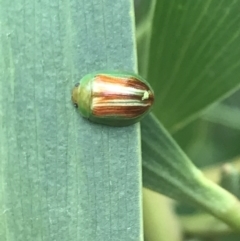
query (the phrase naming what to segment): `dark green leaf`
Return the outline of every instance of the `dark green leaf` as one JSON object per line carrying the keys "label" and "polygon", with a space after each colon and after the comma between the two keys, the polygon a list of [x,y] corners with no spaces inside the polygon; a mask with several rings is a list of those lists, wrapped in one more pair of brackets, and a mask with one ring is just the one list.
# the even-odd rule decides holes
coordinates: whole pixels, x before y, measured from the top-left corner
{"label": "dark green leaf", "polygon": [[156,2],[154,17],[152,25],[149,57],[140,55],[139,62],[148,60],[147,78],[154,88],[156,95],[156,103],[154,108],[154,112],[167,128],[173,131],[181,127],[189,121],[196,117],[203,109],[217,100],[224,97],[239,88],[240,80],[240,16],[239,12],[240,6],[240,1],[234,0],[208,0],[204,1],[200,0],[182,0],[174,1],[162,0]]}

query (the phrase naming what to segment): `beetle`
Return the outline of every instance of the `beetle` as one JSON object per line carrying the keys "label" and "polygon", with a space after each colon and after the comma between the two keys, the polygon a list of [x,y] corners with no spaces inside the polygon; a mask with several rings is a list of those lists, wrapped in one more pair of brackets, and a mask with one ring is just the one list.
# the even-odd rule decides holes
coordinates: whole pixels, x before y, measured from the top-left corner
{"label": "beetle", "polygon": [[136,74],[126,72],[114,71],[98,71],[98,72],[87,74],[75,85],[72,91],[72,101],[82,116],[95,123],[113,126],[127,126],[135,123],[139,121],[150,111],[154,101],[154,93],[149,83],[140,76]]}

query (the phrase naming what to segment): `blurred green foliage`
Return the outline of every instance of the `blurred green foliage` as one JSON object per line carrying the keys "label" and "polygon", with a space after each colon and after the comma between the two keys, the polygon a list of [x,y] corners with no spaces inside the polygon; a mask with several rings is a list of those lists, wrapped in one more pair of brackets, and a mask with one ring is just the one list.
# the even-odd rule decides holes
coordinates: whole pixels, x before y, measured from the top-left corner
{"label": "blurred green foliage", "polygon": [[[169,131],[177,142],[195,164],[200,168],[215,164],[219,165],[240,155],[240,91],[238,91],[240,82],[240,2],[233,0],[226,1],[220,0],[193,1],[189,0],[167,1],[169,0],[135,1],[136,13],[139,71],[152,85],[156,94],[156,103],[153,112]],[[240,235],[234,235],[216,238],[220,241],[239,241]],[[192,208],[186,206],[182,209],[186,212]]]}

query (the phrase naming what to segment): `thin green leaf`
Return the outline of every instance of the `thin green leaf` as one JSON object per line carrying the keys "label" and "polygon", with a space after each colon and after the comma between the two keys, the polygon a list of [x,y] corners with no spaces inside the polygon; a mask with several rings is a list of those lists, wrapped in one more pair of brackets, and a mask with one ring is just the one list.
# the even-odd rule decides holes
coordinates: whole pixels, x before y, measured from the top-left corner
{"label": "thin green leaf", "polygon": [[238,130],[240,130],[240,109],[236,107],[225,105],[227,104],[217,104],[212,107],[207,111],[203,114],[202,118],[208,121],[226,126],[227,127],[232,128]]}
{"label": "thin green leaf", "polygon": [[168,133],[153,115],[148,115],[142,122],[141,128],[142,132],[143,170],[143,178],[144,186],[158,192],[171,197],[177,200],[186,202],[204,209],[217,217],[236,229],[240,230],[240,203],[236,197],[204,177],[200,170],[196,168],[186,155],[175,142]]}

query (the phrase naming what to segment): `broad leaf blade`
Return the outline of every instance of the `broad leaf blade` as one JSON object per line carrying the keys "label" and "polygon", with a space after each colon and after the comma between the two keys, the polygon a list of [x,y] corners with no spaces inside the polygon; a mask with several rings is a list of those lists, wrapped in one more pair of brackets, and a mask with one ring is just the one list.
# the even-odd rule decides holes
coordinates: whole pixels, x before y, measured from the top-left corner
{"label": "broad leaf blade", "polygon": [[141,181],[139,124],[124,128],[111,128],[90,123],[82,119],[71,103],[71,89],[82,76],[93,71],[105,69],[121,69],[135,71],[136,67],[133,21],[133,9],[131,0],[125,0],[116,2],[111,0],[100,1],[96,0],[43,1],[2,0],[0,6],[0,152],[0,240],[19,241],[61,240],[65,241],[90,240],[106,241],[119,240],[142,240],[141,209]]}
{"label": "broad leaf blade", "polygon": [[[156,2],[154,17],[152,24],[148,70],[147,78],[154,88],[156,95],[156,103],[153,111],[168,129],[174,130],[180,127],[190,120],[198,115],[203,109],[217,100],[224,97],[239,88],[240,80],[240,62],[239,58],[240,54],[240,17],[239,12],[240,6],[240,2],[235,0],[226,1],[222,0],[209,0],[205,1],[197,0],[196,1],[186,0],[174,1],[162,0]],[[140,56],[140,61],[145,59],[145,56]]]}

